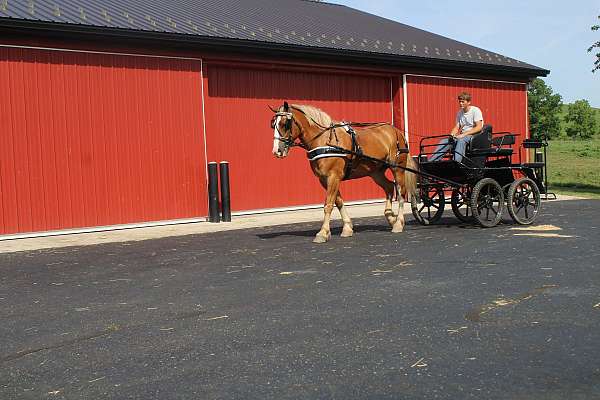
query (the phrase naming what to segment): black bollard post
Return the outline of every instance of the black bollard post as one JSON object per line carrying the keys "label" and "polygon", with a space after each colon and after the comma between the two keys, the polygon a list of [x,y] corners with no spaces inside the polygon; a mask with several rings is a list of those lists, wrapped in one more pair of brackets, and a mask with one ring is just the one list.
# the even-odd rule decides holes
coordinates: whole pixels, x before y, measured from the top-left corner
{"label": "black bollard post", "polygon": [[222,218],[222,222],[231,222],[230,190],[229,177],[229,164],[226,160],[219,163],[220,181],[221,204]]}
{"label": "black bollard post", "polygon": [[218,181],[217,162],[208,162],[208,179],[209,215],[209,221],[215,223],[220,222],[219,210],[218,195]]}

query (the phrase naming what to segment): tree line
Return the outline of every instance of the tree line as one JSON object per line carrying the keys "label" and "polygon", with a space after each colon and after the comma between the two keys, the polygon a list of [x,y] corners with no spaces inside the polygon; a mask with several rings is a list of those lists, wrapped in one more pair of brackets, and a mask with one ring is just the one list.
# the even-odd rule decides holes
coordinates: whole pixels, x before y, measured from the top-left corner
{"label": "tree line", "polygon": [[545,83],[542,79],[536,78],[530,84],[528,90],[528,101],[530,132],[532,137],[540,138],[545,137],[549,139],[560,137],[564,126],[564,133],[569,137],[575,139],[589,139],[596,135],[600,136],[600,128],[598,123],[596,114],[600,111],[592,108],[587,100],[578,100],[571,104],[566,105],[566,113],[563,113],[563,103],[561,95],[553,92],[552,88]]}
{"label": "tree line", "polygon": [[[566,114],[562,113],[564,106],[561,95],[554,93],[551,87],[545,84],[542,79],[536,78],[530,84],[528,88],[528,101],[530,132],[531,136],[539,138],[544,137],[551,139],[561,136],[563,126],[566,135],[571,138],[588,139],[596,135],[600,135],[600,129],[596,115],[600,110],[593,109],[587,100],[577,100],[572,104],[566,105]],[[592,73],[600,69],[600,52],[596,52]],[[600,41],[593,43],[588,49],[588,53],[600,48]],[[600,25],[593,25],[590,30],[595,31],[600,30]]]}

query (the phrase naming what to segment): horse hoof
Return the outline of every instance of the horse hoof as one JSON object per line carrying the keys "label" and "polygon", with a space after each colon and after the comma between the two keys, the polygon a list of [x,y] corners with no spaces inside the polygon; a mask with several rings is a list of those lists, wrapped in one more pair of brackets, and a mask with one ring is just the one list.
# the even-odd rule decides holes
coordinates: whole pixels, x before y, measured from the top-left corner
{"label": "horse hoof", "polygon": [[403,232],[404,228],[404,225],[400,225],[402,226],[396,226],[398,227],[394,226],[392,229],[392,233],[399,233]]}
{"label": "horse hoof", "polygon": [[314,239],[313,238],[313,243],[326,243],[329,239],[330,238],[326,237],[320,235],[316,235]]}
{"label": "horse hoof", "polygon": [[353,235],[353,231],[351,230],[347,231],[343,231],[342,230],[341,237],[352,237]]}

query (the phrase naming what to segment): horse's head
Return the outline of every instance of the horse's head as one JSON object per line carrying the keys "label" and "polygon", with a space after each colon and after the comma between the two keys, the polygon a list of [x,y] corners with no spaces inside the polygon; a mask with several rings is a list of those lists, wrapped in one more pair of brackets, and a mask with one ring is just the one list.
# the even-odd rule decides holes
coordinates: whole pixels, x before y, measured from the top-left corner
{"label": "horse's head", "polygon": [[294,120],[294,115],[293,110],[286,102],[276,110],[272,109],[275,114],[271,121],[271,126],[274,130],[273,155],[278,158],[283,158],[287,156],[290,148],[295,145],[295,142],[301,134],[301,128],[297,121]]}

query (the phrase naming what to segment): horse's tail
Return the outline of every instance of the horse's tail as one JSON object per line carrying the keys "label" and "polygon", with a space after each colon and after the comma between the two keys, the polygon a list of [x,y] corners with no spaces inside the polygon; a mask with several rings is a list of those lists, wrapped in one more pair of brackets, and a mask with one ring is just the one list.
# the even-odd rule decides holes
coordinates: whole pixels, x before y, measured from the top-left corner
{"label": "horse's tail", "polygon": [[[406,191],[406,200],[409,201],[412,197],[416,195],[417,183],[417,175],[413,172],[406,170],[404,174],[404,187]],[[412,156],[408,152],[407,157],[406,167],[412,169],[410,170],[418,171],[419,167],[417,163],[413,160]]]}

